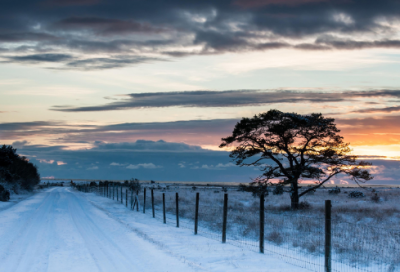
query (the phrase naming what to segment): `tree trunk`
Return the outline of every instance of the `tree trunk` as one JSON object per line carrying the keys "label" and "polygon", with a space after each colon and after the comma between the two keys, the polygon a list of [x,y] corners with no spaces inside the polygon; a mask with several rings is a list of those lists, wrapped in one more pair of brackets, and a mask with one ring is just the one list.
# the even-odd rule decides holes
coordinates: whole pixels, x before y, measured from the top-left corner
{"label": "tree trunk", "polygon": [[298,182],[297,180],[292,182],[291,200],[291,209],[294,210],[300,209],[299,208],[299,197],[298,186]]}

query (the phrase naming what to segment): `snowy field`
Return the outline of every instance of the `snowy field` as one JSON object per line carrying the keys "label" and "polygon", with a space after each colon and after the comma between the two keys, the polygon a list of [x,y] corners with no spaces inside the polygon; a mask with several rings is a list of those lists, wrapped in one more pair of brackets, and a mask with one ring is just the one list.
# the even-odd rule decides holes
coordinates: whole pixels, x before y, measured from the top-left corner
{"label": "snowy field", "polygon": [[[331,199],[333,207],[332,222],[332,271],[340,272],[377,271],[399,271],[400,265],[400,214],[397,206],[399,200],[400,192],[398,188],[379,188],[375,189],[363,188],[366,196],[360,199],[347,196],[354,188],[342,188],[341,194],[331,195],[326,188],[304,198],[310,206],[306,209],[296,212],[290,210],[288,195],[270,195],[266,197],[265,228],[265,254],[274,254],[286,262],[315,271],[324,271],[324,246],[325,234],[324,203],[325,199]],[[223,195],[225,191],[218,189],[199,186],[193,188],[186,186],[165,186],[153,184],[156,211],[155,216],[159,221],[163,222],[162,209],[162,194],[165,194],[167,217],[166,223],[175,226],[175,192],[179,193],[179,216],[181,220],[181,227],[193,231],[196,192],[200,194],[199,218],[199,235],[221,241]],[[259,224],[259,199],[252,197],[250,193],[239,192],[234,188],[226,188],[229,196],[227,234],[227,242],[236,246],[258,252]],[[150,217],[151,211],[151,205],[150,192],[148,191],[146,203],[146,212]],[[118,186],[118,190],[114,191],[116,202],[122,188],[125,203],[125,192],[127,188]],[[90,189],[101,194],[104,187],[94,187]],[[139,195],[140,203],[143,203],[143,190]],[[128,203],[132,193],[128,192]],[[379,193],[379,199],[372,197]]]}
{"label": "snowy field", "polygon": [[259,254],[249,250],[220,242],[200,236],[196,236],[189,230],[165,225],[145,214],[133,212],[117,202],[91,193],[87,194],[79,192],[69,187],[56,187],[43,190],[23,200],[5,207],[0,213],[0,271],[86,271],[233,271],[309,271],[286,263],[271,254]]}

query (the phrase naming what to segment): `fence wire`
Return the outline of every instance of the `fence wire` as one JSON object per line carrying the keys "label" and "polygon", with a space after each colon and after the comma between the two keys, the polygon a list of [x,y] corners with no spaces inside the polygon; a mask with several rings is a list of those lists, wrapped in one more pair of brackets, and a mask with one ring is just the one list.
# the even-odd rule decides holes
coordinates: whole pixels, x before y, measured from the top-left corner
{"label": "fence wire", "polygon": [[[332,271],[339,272],[393,272],[400,267],[400,230],[391,229],[386,226],[371,226],[366,224],[346,222],[342,218],[333,215],[331,222],[332,229],[331,236],[332,245],[331,250],[331,257]],[[305,212],[279,211],[266,208],[264,216],[264,253],[269,254],[273,253],[284,261],[311,271],[321,272],[325,271],[325,218],[321,215],[316,215]],[[226,238],[227,243],[257,252],[260,250],[260,221],[259,208],[253,204],[249,206],[232,201],[232,205],[228,203]],[[202,199],[203,191],[200,196],[197,234],[206,237],[222,242],[223,210],[223,194],[213,196],[211,202],[208,198]],[[154,190],[154,205],[155,219],[164,223],[162,194],[165,193],[166,225],[177,226],[175,192],[158,190]],[[195,211],[195,203],[196,195],[194,191],[188,191],[179,196],[179,227],[194,231]],[[147,189],[145,198],[142,190],[138,196],[140,207],[139,212],[145,212],[148,216],[152,216],[151,190]],[[108,198],[121,202],[121,186],[109,186]],[[101,196],[108,196],[104,187],[82,187],[77,189],[84,192],[93,192]],[[136,193],[132,194],[128,190],[128,208],[132,208]],[[126,187],[122,188],[122,204],[126,206]]]}
{"label": "fence wire", "polygon": [[324,272],[324,241],[325,219],[315,216],[311,217],[303,214],[294,214],[290,212],[278,212],[270,210],[265,210],[265,251],[274,253],[287,262],[313,271]]}
{"label": "fence wire", "polygon": [[395,267],[399,267],[400,259],[400,231],[391,229],[383,226],[371,226],[363,224],[346,222],[333,219],[332,222],[332,271],[364,271],[368,272],[377,271],[395,271]]}

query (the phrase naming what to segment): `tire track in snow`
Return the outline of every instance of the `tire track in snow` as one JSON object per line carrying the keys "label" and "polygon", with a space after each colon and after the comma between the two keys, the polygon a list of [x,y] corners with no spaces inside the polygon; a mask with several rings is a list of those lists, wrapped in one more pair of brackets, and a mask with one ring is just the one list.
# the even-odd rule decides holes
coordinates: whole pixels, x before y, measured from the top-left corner
{"label": "tire track in snow", "polygon": [[196,271],[191,267],[161,250],[154,244],[147,241],[125,226],[91,204],[78,193],[72,192],[67,188],[55,188],[46,192],[39,193],[29,200],[24,200],[7,210],[0,212],[0,271],[14,272],[41,271],[83,271],[87,272],[108,271],[150,271],[162,272],[173,271]]}
{"label": "tire track in snow", "polygon": [[104,209],[102,207],[91,201],[89,201],[92,205],[103,212],[109,217],[123,225],[128,229],[134,232],[140,236],[140,237],[149,242],[155,245],[161,250],[176,258],[177,258],[191,267],[197,271],[209,271],[205,268],[201,264],[189,261],[183,256],[180,255],[168,249],[164,244],[159,241],[152,238],[142,231],[129,225],[118,218],[111,213]]}

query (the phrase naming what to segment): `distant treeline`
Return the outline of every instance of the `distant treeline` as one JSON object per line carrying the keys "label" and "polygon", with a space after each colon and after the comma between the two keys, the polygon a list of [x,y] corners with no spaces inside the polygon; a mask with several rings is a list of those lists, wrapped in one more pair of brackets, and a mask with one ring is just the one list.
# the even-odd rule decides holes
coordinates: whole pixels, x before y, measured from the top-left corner
{"label": "distant treeline", "polygon": [[39,184],[40,180],[40,176],[38,172],[37,167],[29,161],[26,157],[18,155],[16,152],[17,150],[10,145],[3,145],[0,149],[0,182],[6,184],[15,185],[14,188],[20,188],[28,190],[32,190],[35,185]]}

